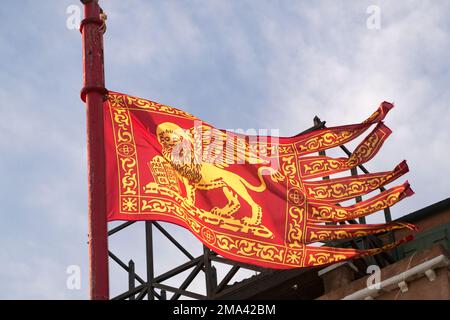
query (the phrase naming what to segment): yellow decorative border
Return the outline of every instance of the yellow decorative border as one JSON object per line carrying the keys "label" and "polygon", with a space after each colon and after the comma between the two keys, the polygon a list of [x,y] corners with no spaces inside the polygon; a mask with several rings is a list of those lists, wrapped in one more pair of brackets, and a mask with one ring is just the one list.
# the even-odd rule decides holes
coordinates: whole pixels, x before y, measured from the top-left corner
{"label": "yellow decorative border", "polygon": [[341,131],[338,133],[330,132],[326,133],[320,132],[311,136],[305,141],[301,141],[295,144],[295,150],[299,153],[307,152],[310,153],[326,148],[337,144],[342,144],[352,136],[352,132],[348,131]]}
{"label": "yellow decorative border", "polygon": [[197,118],[191,114],[182,110],[148,100],[140,98],[118,94],[110,92],[108,95],[108,100],[110,104],[114,108],[134,109],[139,110],[146,110],[155,113],[164,114],[172,116],[184,118],[192,120],[197,120]]}
{"label": "yellow decorative border", "polygon": [[113,131],[115,143],[119,183],[118,181],[120,205],[121,213],[136,213],[140,211],[140,207],[138,199],[140,194],[139,189],[139,176],[137,150],[133,134],[131,117],[128,109],[115,108],[114,109],[110,103],[110,113],[112,121]]}

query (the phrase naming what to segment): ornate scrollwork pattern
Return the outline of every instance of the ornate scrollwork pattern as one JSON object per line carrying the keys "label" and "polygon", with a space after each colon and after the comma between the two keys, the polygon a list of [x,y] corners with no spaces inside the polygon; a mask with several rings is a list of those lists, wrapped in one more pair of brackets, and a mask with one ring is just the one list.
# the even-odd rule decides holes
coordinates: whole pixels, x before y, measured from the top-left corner
{"label": "ornate scrollwork pattern", "polygon": [[129,96],[125,96],[117,94],[110,92],[108,95],[108,99],[112,107],[117,108],[135,108],[142,109],[158,113],[194,120],[198,119],[191,114],[182,110],[177,109],[170,106],[165,105],[161,104],[148,100],[140,98]]}
{"label": "ornate scrollwork pattern", "polygon": [[[115,139],[116,152],[119,178],[121,182],[119,185],[121,206],[122,211],[129,213],[139,213],[139,201],[134,196],[138,196],[138,190],[139,188],[138,179],[137,160],[136,147],[132,132],[132,126],[129,112],[127,110],[116,107],[110,109]],[[114,101],[116,106],[120,105],[120,100]]]}
{"label": "ornate scrollwork pattern", "polygon": [[270,245],[259,242],[254,241],[247,239],[237,239],[230,236],[221,234],[222,235],[217,235],[217,243],[219,248],[223,250],[231,251],[239,255],[250,257],[254,257],[279,263],[283,262],[285,250],[274,245]]}
{"label": "ornate scrollwork pattern", "polygon": [[304,141],[295,144],[299,154],[307,153],[311,153],[317,151],[320,149],[325,149],[333,146],[337,144],[342,144],[349,140],[352,136],[352,132],[343,130],[336,133],[334,132],[330,132],[323,134],[314,135]]}

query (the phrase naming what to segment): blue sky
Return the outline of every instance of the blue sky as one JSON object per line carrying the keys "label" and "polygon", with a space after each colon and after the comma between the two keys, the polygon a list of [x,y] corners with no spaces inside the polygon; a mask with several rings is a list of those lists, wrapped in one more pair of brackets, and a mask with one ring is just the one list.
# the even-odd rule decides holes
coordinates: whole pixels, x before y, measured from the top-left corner
{"label": "blue sky", "polygon": [[[412,171],[407,176],[417,194],[392,208],[395,218],[450,196],[449,168],[450,144],[450,120],[449,101],[450,3],[446,1],[261,1],[220,1],[100,0],[108,16],[108,29],[105,35],[105,60],[106,82],[109,89],[143,97],[184,109],[220,128],[279,128],[282,135],[292,135],[309,127],[315,114],[326,120],[329,125],[355,123],[365,119],[383,100],[394,101],[396,105],[385,122],[394,132],[376,158],[366,165],[371,172],[389,170],[406,158]],[[85,108],[79,97],[81,85],[81,40],[79,31],[66,28],[67,7],[80,4],[76,0],[43,1],[20,0],[0,6],[0,59],[2,66],[0,76],[0,149],[0,179],[2,230],[0,237],[0,298],[83,299],[88,297],[87,250],[87,193]],[[138,225],[110,241],[111,247],[126,261],[143,253],[143,227]],[[158,265],[156,271],[183,261],[160,236],[156,235]],[[82,285],[80,290],[68,290],[66,268],[70,265],[81,266]],[[168,226],[168,230],[193,248],[194,253],[199,254],[202,248],[191,235],[177,227]],[[381,24],[379,29],[367,29],[366,21],[370,15],[366,11],[371,4],[380,7]],[[126,275],[112,265],[112,294],[126,287]],[[144,275],[142,258],[137,258],[137,270]],[[192,287],[201,287],[198,280]]]}

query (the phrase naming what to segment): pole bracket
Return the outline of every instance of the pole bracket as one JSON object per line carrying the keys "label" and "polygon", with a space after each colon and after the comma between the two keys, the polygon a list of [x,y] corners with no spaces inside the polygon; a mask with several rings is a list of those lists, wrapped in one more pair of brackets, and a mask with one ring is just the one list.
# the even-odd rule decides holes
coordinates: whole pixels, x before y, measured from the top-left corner
{"label": "pole bracket", "polygon": [[91,92],[96,92],[101,94],[104,96],[104,100],[106,100],[106,95],[107,95],[109,91],[104,87],[96,86],[84,86],[81,91],[80,96],[83,102],[86,102],[86,95]]}
{"label": "pole bracket", "polygon": [[86,18],[81,21],[79,29],[81,33],[82,33],[84,25],[89,24],[95,24],[99,26],[99,28],[102,27],[105,22],[100,17],[98,18]]}

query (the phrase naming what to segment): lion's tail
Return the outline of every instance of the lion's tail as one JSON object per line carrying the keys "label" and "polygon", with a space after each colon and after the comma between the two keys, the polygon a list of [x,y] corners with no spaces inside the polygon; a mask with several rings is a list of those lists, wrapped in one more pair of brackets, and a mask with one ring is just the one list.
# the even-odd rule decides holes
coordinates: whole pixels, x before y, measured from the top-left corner
{"label": "lion's tail", "polygon": [[244,179],[241,180],[244,185],[249,189],[256,192],[262,192],[267,188],[266,183],[263,176],[263,171],[268,171],[270,172],[270,176],[273,181],[276,182],[284,180],[284,176],[278,171],[270,167],[263,166],[258,169],[258,177],[260,181],[260,185],[256,186],[253,185]]}

